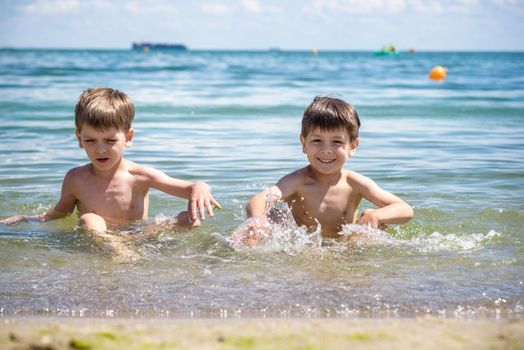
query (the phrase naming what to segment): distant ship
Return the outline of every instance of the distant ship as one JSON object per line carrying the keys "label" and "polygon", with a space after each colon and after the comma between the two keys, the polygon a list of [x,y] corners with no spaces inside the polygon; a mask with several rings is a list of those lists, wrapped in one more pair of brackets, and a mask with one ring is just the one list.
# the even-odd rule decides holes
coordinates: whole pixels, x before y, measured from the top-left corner
{"label": "distant ship", "polygon": [[133,42],[132,45],[132,49],[135,50],[141,50],[145,51],[154,50],[168,50],[187,51],[187,47],[185,45],[181,44],[158,43],[146,42]]}

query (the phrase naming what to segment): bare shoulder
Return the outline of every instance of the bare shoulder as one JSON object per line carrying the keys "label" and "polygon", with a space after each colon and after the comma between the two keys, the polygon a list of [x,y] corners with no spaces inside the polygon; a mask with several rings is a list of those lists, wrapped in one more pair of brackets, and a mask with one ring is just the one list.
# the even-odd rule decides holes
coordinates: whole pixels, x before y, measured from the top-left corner
{"label": "bare shoulder", "polygon": [[152,167],[140,165],[136,163],[129,161],[126,160],[126,164],[128,172],[132,175],[139,176],[153,176],[158,173],[160,172],[160,171]]}
{"label": "bare shoulder", "polygon": [[346,170],[344,170],[344,176],[345,176],[348,183],[351,187],[357,190],[360,190],[371,187],[376,185],[374,181],[368,177],[354,171]]}
{"label": "bare shoulder", "polygon": [[81,166],[73,168],[68,171],[65,176],[64,181],[71,181],[84,180],[84,179],[92,174],[92,165],[90,164],[86,164]]}
{"label": "bare shoulder", "polygon": [[65,175],[62,184],[62,195],[65,195],[73,193],[78,189],[83,188],[88,181],[92,174],[92,166],[90,163],[70,169]]}
{"label": "bare shoulder", "polygon": [[298,185],[302,183],[307,179],[308,175],[308,171],[307,167],[305,167],[292,172],[284,176],[279,180],[278,184]]}
{"label": "bare shoulder", "polygon": [[127,167],[128,173],[140,181],[148,181],[157,180],[162,177],[167,175],[165,173],[159,170],[152,167],[140,165],[136,163],[130,161],[126,161],[127,163]]}
{"label": "bare shoulder", "polygon": [[284,198],[291,196],[296,193],[299,188],[304,184],[308,177],[308,168],[306,167],[297,170],[291,173],[286,175],[280,179],[276,185],[280,190]]}

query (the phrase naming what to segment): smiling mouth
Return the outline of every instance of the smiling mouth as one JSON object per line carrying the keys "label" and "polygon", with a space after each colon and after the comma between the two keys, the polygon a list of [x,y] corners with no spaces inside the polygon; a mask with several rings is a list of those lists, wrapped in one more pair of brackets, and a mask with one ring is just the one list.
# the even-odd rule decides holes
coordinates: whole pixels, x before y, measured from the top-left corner
{"label": "smiling mouth", "polygon": [[324,164],[328,164],[332,163],[336,161],[336,159],[332,159],[326,160],[318,158],[317,159],[317,160]]}

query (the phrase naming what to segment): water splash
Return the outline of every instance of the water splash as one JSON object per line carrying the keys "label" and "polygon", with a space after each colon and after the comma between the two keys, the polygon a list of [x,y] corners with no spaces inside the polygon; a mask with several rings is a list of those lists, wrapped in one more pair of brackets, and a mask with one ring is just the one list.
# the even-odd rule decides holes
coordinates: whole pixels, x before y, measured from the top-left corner
{"label": "water splash", "polygon": [[[342,227],[341,235],[360,246],[374,244],[399,247],[409,247],[414,249],[421,253],[432,253],[445,251],[452,252],[457,252],[470,251],[484,246],[494,238],[502,236],[501,234],[493,230],[485,234],[479,233],[465,234],[451,233],[443,234],[439,232],[434,232],[428,235],[427,233],[421,233],[409,239],[402,239],[396,238],[384,231],[367,226],[354,224],[347,224]],[[397,226],[396,231],[401,230]]]}
{"label": "water splash", "polygon": [[321,228],[320,223],[313,232],[307,230],[306,226],[298,226],[293,217],[290,207],[284,201],[276,201],[267,206],[265,214],[268,219],[252,217],[244,221],[227,240],[231,247],[237,251],[246,252],[244,251],[269,252],[284,252],[290,255],[296,255],[308,248],[320,248],[322,243]]}
{"label": "water splash", "polygon": [[434,232],[428,236],[424,235],[418,235],[406,241],[396,241],[405,245],[416,248],[420,253],[428,253],[444,251],[455,251],[453,252],[470,251],[483,247],[495,238],[502,235],[494,230],[490,230],[487,234],[477,233],[461,235],[453,233],[443,234],[438,232]]}
{"label": "water splash", "polygon": [[370,225],[350,224],[346,224],[342,225],[342,229],[339,233],[342,237],[344,241],[354,243],[359,246],[374,244],[390,244],[396,241],[386,232],[379,229],[372,228]]}
{"label": "water splash", "polygon": [[[321,227],[320,223],[313,232],[307,230],[306,226],[298,226],[293,217],[291,209],[284,201],[268,201],[265,216],[269,219],[251,217],[240,224],[233,234],[226,239],[227,243],[236,251],[277,252],[283,252],[293,256],[299,254],[307,248],[312,247],[319,249],[324,248],[321,232]],[[492,229],[486,234],[480,233],[458,233],[422,232],[412,237],[404,239],[398,236],[405,236],[401,230],[405,230],[406,226],[396,226],[391,230],[391,234],[382,230],[373,228],[369,225],[344,224],[339,233],[340,237],[334,245],[339,248],[348,249],[352,247],[383,246],[403,249],[412,249],[420,253],[457,252],[466,252],[483,247],[501,234]]]}

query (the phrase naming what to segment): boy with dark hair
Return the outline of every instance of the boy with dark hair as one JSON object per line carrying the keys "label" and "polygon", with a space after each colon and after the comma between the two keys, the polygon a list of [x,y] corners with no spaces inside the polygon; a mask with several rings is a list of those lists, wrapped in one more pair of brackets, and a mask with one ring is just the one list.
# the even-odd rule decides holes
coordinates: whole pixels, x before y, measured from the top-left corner
{"label": "boy with dark hair", "polygon": [[[254,196],[247,205],[247,213],[252,223],[242,239],[247,245],[254,245],[261,239],[260,230],[267,228],[268,220],[266,215],[268,204],[282,199],[289,205],[296,223],[314,229],[320,224],[323,237],[339,237],[342,225],[355,223],[368,224],[374,228],[381,228],[388,224],[398,224],[407,222],[413,217],[413,210],[407,203],[391,193],[381,188],[372,180],[353,171],[343,169],[344,164],[355,153],[359,143],[358,133],[361,122],[356,111],[351,105],[340,99],[329,97],[316,97],[304,112],[300,140],[304,152],[310,164],[281,178],[278,183]],[[368,209],[358,218],[358,208],[363,198],[376,205],[378,209]]]}

